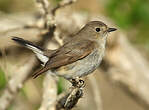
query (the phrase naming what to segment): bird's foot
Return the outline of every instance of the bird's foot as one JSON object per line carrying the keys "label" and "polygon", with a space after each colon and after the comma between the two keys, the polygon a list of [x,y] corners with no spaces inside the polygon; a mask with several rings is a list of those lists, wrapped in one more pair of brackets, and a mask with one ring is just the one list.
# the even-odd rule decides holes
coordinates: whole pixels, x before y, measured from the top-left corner
{"label": "bird's foot", "polygon": [[73,87],[83,88],[85,85],[84,80],[83,80],[80,78],[72,78],[74,79],[70,79],[70,83],[71,82]]}

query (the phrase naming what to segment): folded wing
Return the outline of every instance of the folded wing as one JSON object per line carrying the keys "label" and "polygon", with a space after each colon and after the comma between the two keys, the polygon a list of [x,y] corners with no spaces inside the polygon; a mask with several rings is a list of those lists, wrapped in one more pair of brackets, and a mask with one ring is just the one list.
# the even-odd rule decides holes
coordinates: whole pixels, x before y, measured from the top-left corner
{"label": "folded wing", "polygon": [[74,43],[76,42],[71,42],[67,43],[58,49],[57,50],[49,59],[49,60],[44,67],[37,71],[33,76],[35,78],[41,74],[49,70],[50,69],[52,69],[67,65],[68,64],[72,63],[78,60],[80,60],[88,55],[95,49],[96,43],[92,41],[88,40],[79,40],[81,41]]}

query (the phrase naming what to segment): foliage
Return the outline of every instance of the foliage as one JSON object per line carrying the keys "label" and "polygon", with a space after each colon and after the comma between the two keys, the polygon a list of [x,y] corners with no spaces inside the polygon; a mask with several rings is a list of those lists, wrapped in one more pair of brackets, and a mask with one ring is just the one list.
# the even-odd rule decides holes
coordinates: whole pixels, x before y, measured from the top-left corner
{"label": "foliage", "polygon": [[[149,33],[148,29],[149,21],[149,1],[147,0],[109,0],[107,4],[106,5],[106,9],[109,16],[115,21],[118,26],[122,28],[127,30],[128,33],[131,33],[131,37],[133,37],[132,41],[138,43],[143,44],[143,46],[147,46],[147,48],[149,48],[149,44],[148,46],[149,40],[149,36],[148,38]],[[134,29],[136,32],[137,33],[133,33]]]}
{"label": "foliage", "polygon": [[140,24],[141,25],[148,26],[149,24],[149,1],[145,0],[110,0],[108,3],[106,8],[108,13],[115,21],[120,27],[124,28],[128,28],[132,26],[133,27]]}

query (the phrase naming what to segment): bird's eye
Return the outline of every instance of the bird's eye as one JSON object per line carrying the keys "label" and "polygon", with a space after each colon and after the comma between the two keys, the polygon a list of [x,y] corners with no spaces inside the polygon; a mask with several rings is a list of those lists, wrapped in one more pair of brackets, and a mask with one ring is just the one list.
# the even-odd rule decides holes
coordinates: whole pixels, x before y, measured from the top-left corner
{"label": "bird's eye", "polygon": [[96,32],[100,32],[100,28],[96,28]]}

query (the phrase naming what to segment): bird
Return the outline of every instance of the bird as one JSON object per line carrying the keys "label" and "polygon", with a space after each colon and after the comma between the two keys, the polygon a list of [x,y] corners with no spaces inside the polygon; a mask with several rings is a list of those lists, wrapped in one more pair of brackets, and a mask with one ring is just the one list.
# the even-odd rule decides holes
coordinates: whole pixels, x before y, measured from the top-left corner
{"label": "bird", "polygon": [[62,46],[57,49],[53,50],[44,49],[27,40],[25,40],[21,38],[12,36],[12,40],[13,40],[19,44],[20,44],[27,48],[32,50],[36,55],[39,60],[43,63],[43,67],[38,70],[33,74],[33,78],[35,78],[42,74],[46,72],[48,73],[49,70],[53,72],[55,74],[60,77],[63,77],[68,80],[77,78],[81,78],[91,73],[98,68],[104,56],[106,44],[108,33],[118,30],[115,28],[111,28],[101,21],[90,21],[67,41]]}

